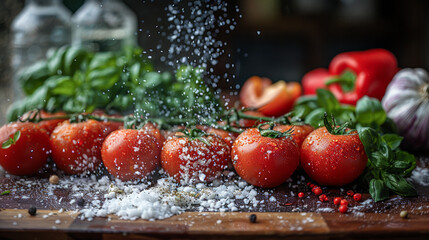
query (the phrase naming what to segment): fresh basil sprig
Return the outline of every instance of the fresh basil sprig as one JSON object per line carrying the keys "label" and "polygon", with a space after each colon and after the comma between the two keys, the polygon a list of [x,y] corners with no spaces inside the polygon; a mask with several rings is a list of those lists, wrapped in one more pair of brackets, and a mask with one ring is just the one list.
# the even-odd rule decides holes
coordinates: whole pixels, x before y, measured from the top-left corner
{"label": "fresh basil sprig", "polygon": [[300,118],[309,124],[316,128],[323,126],[323,117],[325,112],[329,115],[333,115],[340,126],[348,121],[350,128],[357,129],[364,127],[370,127],[385,133],[396,133],[396,128],[392,120],[388,118],[379,100],[365,96],[357,102],[356,107],[351,105],[340,104],[333,94],[329,90],[323,89],[317,89],[317,96],[305,96],[298,99],[294,107],[293,114],[294,118]]}
{"label": "fresh basil sprig", "polygon": [[49,111],[63,111],[70,113],[92,112],[97,108],[124,114],[133,113],[137,116],[148,117],[179,117],[183,118],[216,117],[223,109],[218,98],[203,80],[203,69],[189,66],[181,66],[176,73],[176,79],[171,73],[155,71],[142,49],[137,47],[129,47],[120,52],[107,52],[93,53],[77,47],[71,47],[65,46],[49,54],[48,58],[31,66],[24,71],[20,78],[20,82],[27,97],[14,103],[8,112],[8,120],[13,121],[26,112],[35,109],[43,109]]}
{"label": "fresh basil sprig", "polygon": [[306,97],[302,97],[298,99],[294,107],[293,114],[294,117],[303,119],[307,123],[311,125],[316,128],[320,127],[324,125],[323,119],[325,112],[329,115],[333,115],[339,125],[349,122],[351,128],[356,128],[356,118],[355,107],[350,105],[346,105],[340,104],[333,94],[329,91],[324,89],[317,89],[317,96]]}
{"label": "fresh basil sprig", "polygon": [[365,151],[368,157],[367,171],[363,178],[363,180],[369,184],[369,191],[375,202],[389,198],[389,191],[391,191],[402,196],[408,196],[406,197],[416,196],[417,192],[411,184],[407,182],[406,177],[408,177],[416,166],[416,161],[414,156],[400,149],[399,147],[402,137],[394,134],[387,134],[383,135],[370,127],[366,127],[358,129],[359,137],[365,148]]}

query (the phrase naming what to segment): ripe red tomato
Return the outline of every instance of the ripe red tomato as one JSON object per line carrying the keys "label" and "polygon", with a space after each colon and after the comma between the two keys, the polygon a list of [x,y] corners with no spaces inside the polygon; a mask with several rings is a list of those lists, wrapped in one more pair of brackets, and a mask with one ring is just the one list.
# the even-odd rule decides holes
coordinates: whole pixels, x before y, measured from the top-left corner
{"label": "ripe red tomato", "polygon": [[[26,175],[35,174],[47,161],[50,151],[49,136],[47,132],[38,125],[34,123],[28,122],[23,123],[19,122],[11,123],[0,128],[0,142],[2,146],[0,149],[0,165],[8,172],[15,175]],[[12,143],[10,139],[14,139]]]}
{"label": "ripe red tomato", "polygon": [[239,135],[233,145],[231,155],[232,161],[235,169],[239,176],[249,183],[255,186],[268,188],[278,186],[284,182],[293,174],[299,163],[299,149],[296,143],[289,137],[275,138],[265,137],[261,136],[260,131],[256,128],[250,128]]}
{"label": "ripe red tomato", "polygon": [[311,133],[314,129],[311,125],[305,124],[301,125],[278,125],[274,127],[274,130],[282,132],[285,132],[292,128],[293,128],[293,132],[291,134],[292,137],[295,142],[297,143],[298,147],[301,147],[302,143],[309,133]]}
{"label": "ripe red tomato", "polygon": [[[44,120],[37,123],[40,126],[47,131],[49,135],[51,134],[56,127],[58,125],[67,119],[53,119],[51,120]],[[40,113],[40,117],[44,118],[59,117],[63,117],[67,114],[63,112],[49,113],[41,109]],[[26,113],[22,116],[19,118],[22,120],[28,119],[34,117],[36,113],[35,111],[31,111]]]}
{"label": "ripe red tomato", "polygon": [[201,136],[207,143],[197,138],[192,139],[188,137],[176,135],[167,139],[164,144],[161,154],[161,163],[164,170],[171,176],[175,178],[177,182],[187,183],[202,182],[210,182],[221,175],[222,171],[227,168],[230,157],[230,148],[227,143],[218,136],[214,135]]}
{"label": "ripe red tomato", "polygon": [[103,124],[94,120],[88,120],[88,121],[77,123],[70,123],[68,120],[62,123],[52,132],[50,140],[52,152],[52,157],[58,168],[69,174],[81,174],[89,172],[90,173],[95,171],[100,165],[102,161],[101,156],[101,147],[106,135]]}
{"label": "ripe red tomato", "polygon": [[256,108],[265,115],[270,116],[279,116],[285,114],[291,110],[296,99],[301,95],[302,89],[300,84],[296,82],[289,82],[279,81],[273,84],[270,79],[253,76],[244,83],[240,92],[240,101],[245,107]]}
{"label": "ripe red tomato", "polygon": [[[136,180],[144,178],[151,172],[160,166],[160,162],[162,145],[155,135],[144,129],[139,130],[131,129],[121,129],[113,132],[106,138],[102,146],[101,154],[103,162],[110,174],[123,181]],[[156,129],[158,136],[162,136],[156,128],[151,130],[150,131],[155,132]]]}
{"label": "ripe red tomato", "polygon": [[[302,143],[308,134],[312,132],[314,129],[311,125],[305,124],[301,125],[278,125],[274,127],[274,130],[282,132],[286,132],[287,131],[293,127],[293,131],[291,134],[291,135],[293,139],[297,144],[300,149],[302,144]],[[301,164],[300,163],[297,169],[302,170]]]}
{"label": "ripe red tomato", "polygon": [[225,130],[215,128],[211,127],[210,127],[205,130],[205,131],[210,134],[214,134],[220,137],[227,143],[229,147],[232,147],[232,145],[234,141],[236,138],[235,134],[231,132],[229,132]]}
{"label": "ripe red tomato", "polygon": [[[107,135],[112,132],[123,127],[124,123],[122,122],[112,121],[107,120],[103,121],[99,121],[104,125],[106,135]],[[111,117],[116,118],[121,118],[122,116],[118,114],[110,115],[106,114],[104,111],[100,110],[95,110],[95,111],[90,114],[92,115],[101,117],[105,117],[107,118]]]}
{"label": "ripe red tomato", "polygon": [[334,135],[328,132],[327,127],[322,127],[310,133],[302,144],[301,151],[301,165],[309,176],[318,183],[322,185],[337,186],[342,186],[352,182],[354,180],[364,171],[368,160],[363,146],[356,132],[345,135]]}
{"label": "ripe red tomato", "polygon": [[145,124],[142,129],[143,130],[147,133],[153,135],[156,139],[160,147],[162,147],[165,140],[165,138],[160,131],[156,126],[155,124],[149,122]]}

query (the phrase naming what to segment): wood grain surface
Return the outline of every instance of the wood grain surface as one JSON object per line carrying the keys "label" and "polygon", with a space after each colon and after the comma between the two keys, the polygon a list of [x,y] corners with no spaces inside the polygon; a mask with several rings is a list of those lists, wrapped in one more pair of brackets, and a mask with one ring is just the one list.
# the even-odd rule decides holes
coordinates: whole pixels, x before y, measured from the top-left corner
{"label": "wood grain surface", "polygon": [[[408,239],[429,239],[429,188],[419,185],[415,185],[420,196],[412,198],[403,198],[395,196],[388,200],[367,205],[350,201],[350,208],[359,207],[359,211],[351,211],[345,215],[336,211],[327,213],[319,210],[326,208],[336,209],[332,201],[322,203],[306,188],[301,176],[293,176],[292,184],[285,184],[272,190],[271,195],[277,197],[275,202],[268,201],[256,209],[251,210],[243,208],[241,212],[197,212],[193,210],[167,219],[154,221],[142,220],[123,220],[115,216],[97,217],[90,221],[80,219],[77,206],[70,203],[74,197],[68,188],[60,188],[48,191],[48,178],[51,172],[47,171],[36,177],[0,176],[0,190],[13,189],[10,195],[0,196],[0,239],[190,239],[277,239],[281,238],[296,239]],[[331,200],[335,196],[344,195],[347,188],[323,188],[325,192]],[[302,199],[288,194],[292,191],[305,191],[308,197]],[[420,156],[419,165],[428,167],[429,158]],[[32,206],[37,206],[37,216],[30,216],[27,209]],[[408,211],[409,218],[400,218],[400,211]],[[257,215],[256,223],[250,222],[249,217],[252,213]],[[262,189],[256,189],[261,198],[265,197]],[[371,198],[367,193],[362,193],[363,200]],[[89,192],[88,194],[101,194],[103,193]],[[296,184],[300,187],[290,188]],[[298,183],[296,179],[301,179]]]}
{"label": "wood grain surface", "polygon": [[[92,221],[80,220],[75,212],[62,212],[47,210],[40,210],[36,216],[28,215],[27,210],[13,209],[0,210],[0,238],[7,239],[40,238],[52,235],[56,239],[118,239],[126,236],[127,239],[192,238],[217,238],[228,239],[241,238],[246,239],[279,238],[321,239],[350,238],[389,238],[394,239],[401,238],[405,239],[418,238],[426,239],[429,235],[429,219],[427,215],[413,215],[405,219],[396,214],[389,214],[369,213],[364,216],[358,216],[351,214],[327,213],[242,213],[221,213],[205,212],[201,213],[189,212],[163,220],[152,221],[144,220],[121,220],[114,216],[107,218],[96,218]],[[256,223],[250,222],[248,217],[252,214],[258,215]]]}

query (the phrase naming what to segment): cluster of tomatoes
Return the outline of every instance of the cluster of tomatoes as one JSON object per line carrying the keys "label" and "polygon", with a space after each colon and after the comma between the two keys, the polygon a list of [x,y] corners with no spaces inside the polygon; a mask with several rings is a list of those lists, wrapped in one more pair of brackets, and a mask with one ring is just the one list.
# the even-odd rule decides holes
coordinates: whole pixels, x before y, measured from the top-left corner
{"label": "cluster of tomatoes", "polygon": [[[175,178],[176,182],[209,182],[220,176],[225,169],[235,169],[238,175],[250,184],[260,187],[275,187],[286,181],[297,168],[303,168],[311,178],[320,184],[338,186],[348,184],[359,176],[366,166],[367,158],[357,133],[351,133],[344,135],[333,135],[324,127],[315,130],[309,125],[284,125],[274,124],[255,127],[255,120],[240,120],[237,127],[244,130],[239,134],[211,127],[199,126],[190,130],[186,128],[184,132],[160,131],[154,124],[148,123],[138,130],[121,128],[122,122],[116,122],[89,120],[78,122],[73,122],[56,119],[42,121],[38,123],[24,122],[11,123],[0,128],[0,143],[4,143],[0,151],[0,163],[7,172],[17,175],[26,175],[35,174],[46,162],[49,156],[55,162],[57,167],[67,174],[82,174],[94,172],[103,164],[112,176],[125,181],[142,179],[155,169],[162,167],[167,174]],[[42,112],[41,116],[49,119],[52,115]],[[259,113],[250,113],[251,116]]]}

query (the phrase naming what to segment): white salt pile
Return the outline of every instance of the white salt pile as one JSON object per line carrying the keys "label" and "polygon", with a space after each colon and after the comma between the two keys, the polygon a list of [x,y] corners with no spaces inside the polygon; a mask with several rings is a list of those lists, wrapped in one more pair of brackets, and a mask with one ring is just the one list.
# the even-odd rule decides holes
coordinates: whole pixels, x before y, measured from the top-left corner
{"label": "white salt pile", "polygon": [[413,170],[413,171],[409,179],[410,180],[413,182],[422,186],[429,186],[429,169],[418,166]]}
{"label": "white salt pile", "polygon": [[[139,218],[153,220],[160,219],[164,219],[188,210],[225,212],[238,211],[245,207],[249,209],[257,207],[260,201],[256,199],[257,193],[254,187],[241,180],[235,181],[216,181],[210,184],[199,183],[191,186],[181,186],[176,183],[170,178],[160,178],[155,185],[150,187],[145,183],[129,185],[118,181],[110,182],[107,177],[104,177],[97,182],[99,186],[92,186],[98,189],[107,189],[104,202],[97,199],[92,200],[85,208],[80,210],[82,219],[92,220],[95,216],[104,217],[110,214],[116,215],[123,219],[135,220]],[[236,200],[242,200],[243,204],[236,206]],[[233,178],[235,174],[231,172],[229,176]],[[79,194],[79,191],[73,194]]]}

